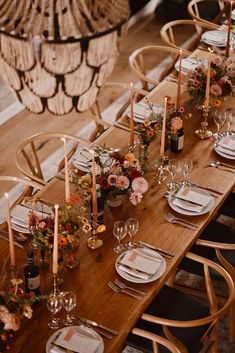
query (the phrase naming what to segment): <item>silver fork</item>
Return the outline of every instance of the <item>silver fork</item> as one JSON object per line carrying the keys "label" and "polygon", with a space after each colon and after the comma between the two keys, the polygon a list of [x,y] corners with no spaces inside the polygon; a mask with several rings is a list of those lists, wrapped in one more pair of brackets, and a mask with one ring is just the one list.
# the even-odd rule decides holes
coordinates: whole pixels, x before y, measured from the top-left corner
{"label": "silver fork", "polygon": [[134,288],[128,286],[123,283],[117,279],[116,278],[115,283],[116,285],[122,289],[127,289],[132,290],[132,291],[142,295],[146,295],[146,292],[138,290]]}
{"label": "silver fork", "polygon": [[174,224],[176,223],[181,225],[187,228],[192,230],[196,230],[196,228],[194,226],[190,225],[178,220],[172,218],[167,216],[166,214],[164,217],[164,219],[170,223]]}
{"label": "silver fork", "polygon": [[181,221],[196,228],[200,227],[198,226],[200,225],[191,222],[179,217],[174,216],[174,215],[169,212],[167,215],[168,217],[173,219],[177,221]]}
{"label": "silver fork", "polygon": [[124,293],[134,298],[139,301],[142,301],[143,299],[143,297],[138,296],[127,291],[127,290],[119,288],[116,284],[110,281],[109,280],[108,285],[114,292],[119,293]]}

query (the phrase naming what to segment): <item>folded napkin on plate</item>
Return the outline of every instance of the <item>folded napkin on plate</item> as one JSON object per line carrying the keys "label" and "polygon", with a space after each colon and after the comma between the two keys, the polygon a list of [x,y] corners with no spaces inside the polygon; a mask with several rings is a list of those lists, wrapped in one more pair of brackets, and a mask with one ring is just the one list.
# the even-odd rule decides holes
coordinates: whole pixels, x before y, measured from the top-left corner
{"label": "folded napkin on plate", "polygon": [[174,205],[185,209],[190,211],[197,212],[202,212],[209,203],[211,201],[211,197],[202,193],[201,193],[193,188],[189,187],[184,187],[179,190],[175,196],[175,200],[173,195],[174,202],[173,200]]}
{"label": "folded napkin on plate", "polygon": [[[14,220],[14,216],[20,222],[21,220],[23,227],[24,223],[28,223],[29,213],[32,210],[28,208],[21,205],[16,205],[11,211],[11,215]],[[35,211],[35,212],[40,218],[44,217],[48,217],[49,216],[48,213],[38,212],[40,211]]]}
{"label": "folded napkin on plate", "polygon": [[152,256],[147,254],[147,255],[143,252],[142,254],[140,249],[138,251],[134,249],[133,251],[127,252],[124,255],[119,261],[119,269],[132,275],[143,279],[148,279],[157,272],[161,265],[161,260],[155,257],[150,258]]}
{"label": "folded napkin on plate", "polygon": [[[149,106],[145,103],[141,103],[143,102],[134,104],[134,117],[135,115],[139,118],[137,119],[142,119],[144,120],[147,116],[147,109],[150,113]],[[153,107],[154,112],[157,114],[161,113],[163,112],[163,108],[160,106],[156,104],[154,104]],[[127,115],[130,117],[130,111],[128,111]]]}
{"label": "folded napkin on plate", "polygon": [[54,342],[57,345],[63,348],[79,353],[95,353],[97,349],[101,343],[101,341],[95,338],[86,335],[77,331],[76,329],[68,327],[67,329],[63,329],[63,330],[59,336]]}
{"label": "folded napkin on plate", "polygon": [[230,136],[228,135],[218,141],[218,146],[227,151],[226,153],[228,153],[228,151],[231,151],[234,155],[235,153],[235,138],[234,136]]}
{"label": "folded napkin on plate", "polygon": [[65,349],[63,348],[58,347],[56,346],[52,346],[50,349],[50,353],[65,353]]}
{"label": "folded napkin on plate", "polygon": [[[209,31],[205,32],[202,36],[203,40],[210,41],[210,42],[214,42],[216,44],[226,44],[227,40],[227,32],[223,31],[215,30],[211,31]],[[234,41],[234,37],[232,33],[231,32],[230,41]]]}

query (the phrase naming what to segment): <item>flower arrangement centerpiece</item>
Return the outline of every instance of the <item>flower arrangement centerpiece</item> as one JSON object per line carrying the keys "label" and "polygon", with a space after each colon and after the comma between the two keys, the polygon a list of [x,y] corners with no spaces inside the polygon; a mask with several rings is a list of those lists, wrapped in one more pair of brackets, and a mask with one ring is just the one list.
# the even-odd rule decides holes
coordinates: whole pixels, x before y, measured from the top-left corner
{"label": "flower arrangement centerpiece", "polygon": [[[65,256],[74,252],[79,247],[80,239],[80,232],[88,233],[91,229],[91,225],[88,216],[88,212],[84,202],[81,197],[73,194],[68,202],[63,206],[65,207],[59,209],[58,218],[58,246],[59,258],[64,259]],[[53,247],[54,229],[54,218],[51,216],[41,217],[32,210],[29,217],[29,224],[31,232],[33,236],[33,242],[40,248],[47,248],[51,252]]]}
{"label": "flower arrangement centerpiece", "polygon": [[[231,94],[232,90],[231,77],[227,59],[217,56],[212,59],[211,63],[210,76],[210,87],[209,96],[210,106],[216,108],[220,107],[225,97]],[[208,69],[203,62],[193,70],[189,70],[187,77],[187,85],[188,93],[199,108],[203,106],[205,99],[207,76]]]}
{"label": "flower arrangement centerpiece", "polygon": [[[44,298],[43,296],[36,296],[34,292],[25,293],[25,292],[21,287],[23,280],[19,278],[12,278],[10,283],[5,290],[0,290],[0,353],[10,348],[10,341],[12,340],[15,331],[19,330],[21,324],[21,320],[24,316],[29,320],[32,316],[33,311],[32,308],[32,304]],[[5,281],[5,276],[6,270],[5,268],[6,264],[4,264],[2,268],[1,273],[0,287],[2,288]]]}
{"label": "flower arrangement centerpiece", "polygon": [[[100,186],[101,197],[106,200],[110,197],[114,197],[118,195],[123,195],[128,194],[130,202],[134,205],[136,205],[141,202],[143,195],[148,189],[148,183],[144,177],[142,176],[142,172],[139,160],[135,156],[132,152],[130,152],[123,156],[118,152],[111,152],[109,155],[109,161],[108,165],[101,163],[99,157],[96,158],[96,184]],[[91,187],[91,177],[88,173],[87,175],[74,177],[73,180],[76,180],[81,189],[85,191],[89,190]]]}

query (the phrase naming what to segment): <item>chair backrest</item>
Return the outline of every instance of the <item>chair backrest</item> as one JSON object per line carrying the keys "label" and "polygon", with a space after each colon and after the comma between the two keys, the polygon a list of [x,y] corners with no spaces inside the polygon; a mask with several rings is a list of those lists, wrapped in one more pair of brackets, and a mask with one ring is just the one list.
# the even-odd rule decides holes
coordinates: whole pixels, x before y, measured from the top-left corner
{"label": "chair backrest", "polygon": [[215,29],[219,28],[219,24],[218,23],[223,14],[225,9],[225,5],[223,0],[213,0],[215,1],[207,0],[191,0],[188,4],[188,11],[191,17],[196,20],[202,22],[207,25],[213,26]]}
{"label": "chair backrest", "polygon": [[[229,273],[220,265],[212,261],[205,258],[189,252],[184,256],[203,265],[204,270],[204,274],[205,286],[207,295],[207,299],[210,310],[210,315],[197,319],[190,320],[184,321],[175,320],[158,317],[144,313],[142,316],[142,319],[158,324],[162,325],[164,329],[165,334],[169,333],[169,337],[171,334],[169,331],[168,327],[177,327],[186,328],[200,326],[209,325],[215,346],[218,346],[218,321],[231,307],[234,301],[235,291],[235,285],[233,280]],[[216,295],[213,280],[212,282],[210,271],[212,269],[220,274],[219,275],[223,278],[225,283],[227,287],[225,290],[227,296],[223,304],[219,306],[218,303],[218,299]]]}
{"label": "chair backrest", "polygon": [[[98,101],[101,100],[104,95],[110,97],[109,101],[111,103],[106,112],[109,119],[112,118],[111,124],[115,124],[117,127],[116,123],[122,116],[127,109],[130,104],[130,88],[131,90],[130,84],[125,83],[121,82],[106,82],[102,88],[100,92],[98,97]],[[134,101],[138,101],[141,97],[142,98],[148,94],[148,92],[140,88],[138,88],[133,85],[132,89],[135,94],[134,97]],[[103,110],[106,110],[107,107],[103,107]],[[105,120],[105,115],[101,117]]]}
{"label": "chair backrest", "polygon": [[[180,49],[166,46],[156,45],[150,45],[139,48],[132,53],[129,57],[129,65],[131,69],[137,76],[140,80],[142,84],[143,89],[150,90],[150,84],[155,87],[169,74],[173,67],[180,54]],[[158,57],[159,62],[159,55],[163,55],[163,61],[156,67],[154,58]],[[155,75],[158,78],[154,78]]]}
{"label": "chair backrest", "polygon": [[[42,187],[42,185],[30,180],[13,176],[0,176],[0,183],[1,197],[3,196],[4,192],[9,192],[11,208],[12,208],[17,204],[21,203],[25,196],[31,196],[33,191],[40,190]],[[3,184],[4,181],[4,186]]]}
{"label": "chair backrest", "polygon": [[[42,185],[46,185],[47,181],[63,169],[64,165],[64,157],[63,142],[59,140],[65,137],[67,144],[67,156],[69,160],[75,152],[79,144],[83,144],[86,146],[91,143],[75,136],[62,133],[53,132],[53,133],[48,132],[46,133],[39,133],[29,137],[18,145],[16,153],[16,164],[19,171],[32,180]],[[51,171],[49,176],[45,176],[46,173],[43,170],[42,165],[51,154],[52,158],[50,162],[48,159],[48,165],[43,169],[47,172]],[[54,156],[58,151],[58,157]]]}
{"label": "chair backrest", "polygon": [[176,353],[181,353],[181,352],[173,343],[166,339],[160,336],[146,331],[138,328],[134,328],[132,331],[133,334],[143,337],[152,341],[153,347],[153,352],[158,352],[158,346],[163,346],[168,349],[169,352]]}
{"label": "chair backrest", "polygon": [[[190,55],[192,50],[194,50],[196,45],[200,41],[201,35],[205,30],[214,29],[214,25],[209,25],[202,22],[199,22],[195,20],[174,20],[176,21],[171,21],[167,23],[161,28],[160,33],[163,42],[171,47],[182,50],[185,55]],[[187,33],[187,41],[178,43],[175,38],[177,38],[180,36],[176,36],[176,31],[180,31],[183,33]],[[188,36],[191,34],[191,37]]]}

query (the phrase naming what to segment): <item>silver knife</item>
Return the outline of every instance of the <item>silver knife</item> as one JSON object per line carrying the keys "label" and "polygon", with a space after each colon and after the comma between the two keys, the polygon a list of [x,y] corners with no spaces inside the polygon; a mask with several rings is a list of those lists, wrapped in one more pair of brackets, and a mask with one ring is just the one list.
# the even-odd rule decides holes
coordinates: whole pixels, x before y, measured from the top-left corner
{"label": "silver knife", "polygon": [[77,318],[85,323],[90,325],[94,327],[101,328],[106,331],[109,332],[114,335],[118,335],[119,334],[118,332],[103,325],[97,323],[97,322],[81,317],[79,317]]}
{"label": "silver knife", "polygon": [[153,250],[158,251],[164,255],[165,257],[170,259],[170,258],[174,257],[174,254],[171,253],[161,249],[162,248],[159,248],[149,244],[142,241],[139,241],[137,242],[144,246],[148,248]]}
{"label": "silver knife", "polygon": [[200,184],[193,182],[189,181],[189,182],[192,186],[196,186],[202,189],[210,191],[218,194],[219,195],[223,195],[223,193],[219,191],[209,187],[205,187],[200,185]]}

